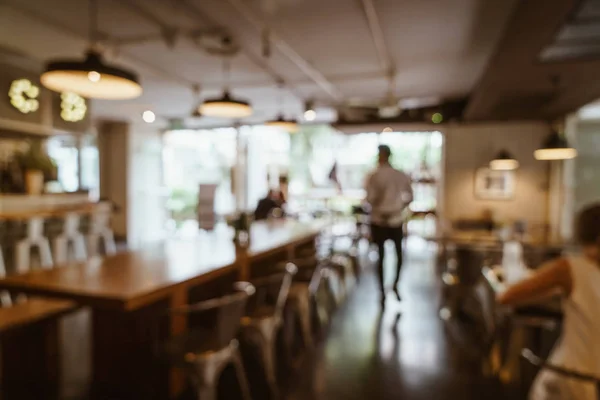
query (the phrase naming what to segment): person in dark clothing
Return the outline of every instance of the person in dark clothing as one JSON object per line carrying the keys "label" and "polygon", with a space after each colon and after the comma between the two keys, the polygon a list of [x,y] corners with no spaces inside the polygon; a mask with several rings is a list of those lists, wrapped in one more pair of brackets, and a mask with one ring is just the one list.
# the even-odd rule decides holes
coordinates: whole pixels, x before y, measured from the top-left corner
{"label": "person in dark clothing", "polygon": [[282,201],[279,193],[273,190],[269,190],[267,196],[259,201],[257,205],[256,209],[254,213],[254,221],[263,220],[267,219],[272,212],[274,210],[282,207]]}

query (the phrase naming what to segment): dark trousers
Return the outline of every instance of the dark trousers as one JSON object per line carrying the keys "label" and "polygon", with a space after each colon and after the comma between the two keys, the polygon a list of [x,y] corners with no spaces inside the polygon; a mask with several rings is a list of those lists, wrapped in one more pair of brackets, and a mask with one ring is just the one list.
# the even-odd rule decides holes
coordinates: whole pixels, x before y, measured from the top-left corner
{"label": "dark trousers", "polygon": [[385,294],[384,262],[385,248],[384,246],[386,241],[391,240],[394,242],[397,258],[396,276],[394,282],[394,288],[395,290],[399,282],[403,258],[402,250],[403,230],[402,226],[397,227],[383,226],[372,224],[371,227],[371,233],[372,241],[377,245],[379,254],[378,267],[378,271],[381,293]]}

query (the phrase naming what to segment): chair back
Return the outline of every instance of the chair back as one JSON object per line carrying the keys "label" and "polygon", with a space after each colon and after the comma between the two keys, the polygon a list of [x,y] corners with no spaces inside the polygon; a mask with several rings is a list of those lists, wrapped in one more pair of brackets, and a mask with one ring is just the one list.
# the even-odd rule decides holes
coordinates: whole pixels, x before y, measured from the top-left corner
{"label": "chair back", "polygon": [[307,255],[303,257],[294,258],[277,264],[274,269],[277,271],[281,271],[285,270],[286,266],[291,263],[296,267],[297,271],[294,276],[294,279],[298,281],[310,282],[313,278],[313,276],[320,262],[315,253],[310,254],[306,253]]}
{"label": "chair back", "polygon": [[[239,329],[241,319],[243,316],[248,299],[255,293],[255,289],[253,285],[247,282],[235,282],[233,292],[222,297],[211,299],[190,305],[169,310],[170,316],[174,316],[184,314],[189,318],[194,317],[201,317],[202,314],[207,314],[211,313],[216,319],[214,325],[214,330],[210,332],[211,339],[215,341],[216,347],[221,348],[227,346],[236,336]],[[193,327],[184,334],[189,337],[192,337],[196,334],[204,340],[206,339],[206,329],[198,329]]]}
{"label": "chair back", "polygon": [[287,262],[283,272],[276,273],[268,276],[253,280],[251,282],[256,291],[255,295],[249,300],[247,308],[250,312],[262,309],[272,309],[275,318],[281,318],[288,295],[292,280],[298,269],[294,264]]}
{"label": "chair back", "polygon": [[488,248],[469,244],[470,245],[457,245],[454,254],[456,262],[457,271],[456,272],[461,284],[468,286],[474,285],[479,279],[481,275],[481,269],[486,263]]}
{"label": "chair back", "polygon": [[473,289],[474,297],[478,302],[480,306],[480,313],[481,321],[483,324],[483,329],[485,336],[488,340],[493,340],[496,333],[498,317],[496,311],[496,297],[495,292],[488,281],[483,275],[487,273],[488,267],[484,267],[482,271],[482,275],[476,284]]}

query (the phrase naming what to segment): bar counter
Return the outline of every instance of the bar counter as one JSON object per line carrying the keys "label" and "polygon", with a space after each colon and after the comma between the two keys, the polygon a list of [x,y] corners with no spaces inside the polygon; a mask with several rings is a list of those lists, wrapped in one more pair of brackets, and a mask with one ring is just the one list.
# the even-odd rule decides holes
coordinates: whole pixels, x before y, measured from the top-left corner
{"label": "bar counter", "polygon": [[[293,257],[298,249],[304,246],[313,246],[315,237],[328,225],[322,221],[304,223],[284,220],[269,222],[254,222],[251,228],[249,249],[236,247],[231,239],[233,233],[211,234],[188,240],[174,240],[150,246],[138,251],[131,251],[104,258],[95,258],[83,263],[74,263],[48,270],[38,270],[0,280],[0,288],[14,292],[71,300],[80,305],[90,306],[92,310],[92,398],[131,399],[135,398],[154,399],[174,398],[181,390],[183,385],[182,375],[168,369],[156,360],[156,317],[163,314],[168,308],[181,306],[195,301],[220,287],[225,287],[237,279],[247,279],[261,266]],[[178,334],[187,328],[186,318],[178,317],[170,320],[165,328],[166,336]]]}
{"label": "bar counter", "polygon": [[45,218],[61,217],[66,213],[71,212],[88,213],[92,211],[97,203],[90,199],[89,193],[65,193],[61,194],[46,194],[37,196],[5,194],[0,195],[0,221],[21,220],[25,220],[36,217]]}

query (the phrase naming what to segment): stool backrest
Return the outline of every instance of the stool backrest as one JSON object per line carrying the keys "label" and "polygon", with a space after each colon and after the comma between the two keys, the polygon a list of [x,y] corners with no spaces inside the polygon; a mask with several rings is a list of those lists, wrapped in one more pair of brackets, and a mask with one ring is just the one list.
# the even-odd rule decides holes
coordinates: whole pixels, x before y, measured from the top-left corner
{"label": "stool backrest", "polygon": [[281,318],[293,277],[297,272],[297,267],[291,263],[287,263],[283,272],[276,273],[268,276],[250,281],[256,290],[255,295],[249,300],[248,309],[250,311],[265,308],[273,309],[275,318]]}
{"label": "stool backrest", "polygon": [[[211,313],[216,319],[214,326],[214,337],[220,347],[225,347],[235,338],[239,329],[240,321],[244,314],[248,298],[254,294],[255,290],[253,285],[247,282],[238,282],[234,284],[234,292],[218,298],[214,298],[187,306],[169,310],[170,315],[184,314],[190,317]],[[194,329],[192,328],[185,334],[189,336],[194,336]],[[206,339],[203,335],[201,339]]]}
{"label": "stool backrest", "polygon": [[112,204],[108,202],[100,202],[95,206],[94,210],[91,215],[91,227],[92,231],[99,233],[110,226],[110,220],[112,213]]}

